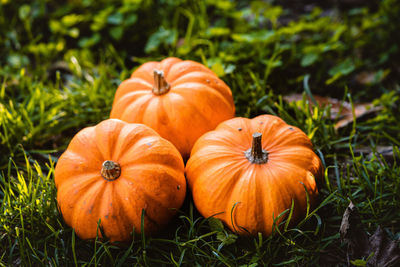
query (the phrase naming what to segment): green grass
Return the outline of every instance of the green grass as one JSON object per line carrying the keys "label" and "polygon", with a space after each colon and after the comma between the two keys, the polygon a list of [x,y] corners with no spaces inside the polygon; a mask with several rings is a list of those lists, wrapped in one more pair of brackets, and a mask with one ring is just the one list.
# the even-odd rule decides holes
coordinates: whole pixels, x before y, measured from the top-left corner
{"label": "green grass", "polygon": [[[346,9],[327,5],[304,11],[288,4],[281,6],[260,1],[235,3],[230,1],[123,1],[99,2],[94,0],[61,2],[35,0],[27,2],[1,1],[0,6],[0,164],[0,266],[249,266],[346,265],[346,245],[340,242],[339,230],[342,214],[351,200],[358,207],[366,229],[371,233],[380,224],[392,239],[400,239],[400,88],[399,71],[400,53],[398,31],[400,6],[395,0],[385,0],[373,7],[359,6]],[[105,240],[83,241],[65,224],[57,206],[54,179],[54,166],[74,134],[84,127],[96,124],[109,116],[116,87],[140,64],[149,60],[158,60],[168,56],[176,56],[201,62],[215,71],[232,88],[238,116],[252,117],[263,113],[273,114],[302,129],[311,139],[326,168],[324,180],[319,184],[320,204],[298,224],[288,227],[285,219],[270,237],[240,237],[214,219],[201,217],[196,210],[190,195],[174,220],[155,237],[134,236],[131,244],[111,244]],[[380,111],[356,120],[346,127],[335,130],[336,120],[330,120],[331,106],[314,107],[307,99],[312,94],[334,97],[353,103],[368,102],[381,107]],[[303,93],[303,100],[296,103],[285,103],[283,96],[290,93]],[[392,147],[392,155],[384,156],[376,152],[381,146]]]}

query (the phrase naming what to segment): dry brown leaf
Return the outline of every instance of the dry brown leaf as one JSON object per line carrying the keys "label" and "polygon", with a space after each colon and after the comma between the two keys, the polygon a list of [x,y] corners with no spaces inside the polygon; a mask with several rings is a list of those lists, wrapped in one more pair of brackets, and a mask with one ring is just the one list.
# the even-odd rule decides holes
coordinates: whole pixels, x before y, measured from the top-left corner
{"label": "dry brown leaf", "polygon": [[340,234],[342,241],[348,244],[347,257],[349,266],[352,260],[353,261],[364,259],[366,262],[366,266],[382,266],[386,267],[393,266],[398,266],[400,263],[400,250],[398,241],[394,241],[390,240],[380,226],[378,226],[374,234],[369,237],[365,231],[363,226],[357,209],[351,201],[343,216],[340,228]]}
{"label": "dry brown leaf", "polygon": [[[313,96],[319,107],[330,105],[331,109],[330,119],[334,120],[338,119],[335,125],[335,128],[338,129],[342,128],[352,123],[354,120],[351,104],[348,102],[329,97],[325,97],[314,95]],[[368,114],[375,112],[381,109],[381,107],[374,106],[369,103],[354,103],[354,110],[355,118],[357,119]],[[284,100],[288,102],[295,102],[303,100],[303,94],[292,94],[283,97]],[[313,106],[313,101],[308,96],[308,100],[310,104],[310,108],[314,107]]]}
{"label": "dry brown leaf", "polygon": [[382,157],[388,164],[394,163],[395,158],[399,157],[398,156],[395,152],[394,154],[393,147],[391,146],[375,146],[374,150],[370,147],[360,147],[355,149],[354,152],[357,155],[361,155],[361,154],[365,155],[368,160],[372,159],[376,154],[377,157],[380,162]]}

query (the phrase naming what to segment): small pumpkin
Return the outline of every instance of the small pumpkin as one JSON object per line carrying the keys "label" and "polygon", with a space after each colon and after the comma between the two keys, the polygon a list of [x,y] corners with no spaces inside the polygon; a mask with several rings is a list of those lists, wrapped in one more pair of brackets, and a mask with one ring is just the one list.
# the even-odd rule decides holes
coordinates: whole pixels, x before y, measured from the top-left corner
{"label": "small pumpkin", "polygon": [[98,226],[99,219],[105,234],[112,242],[129,240],[133,230],[140,234],[142,209],[145,213],[144,220],[144,230],[147,235],[156,231],[166,224],[183,202],[186,194],[186,183],[184,175],[184,165],[181,155],[170,142],[162,138],[153,130],[145,125],[137,124],[131,124],[115,119],[109,119],[95,126],[85,128],[74,136],[67,149],[60,157],[55,169],[55,182],[57,189],[57,200],[62,214],[67,224],[74,228],[77,235],[83,239],[92,239],[96,237]]}
{"label": "small pumpkin", "polygon": [[234,117],[235,109],[231,89],[209,69],[202,64],[189,60],[183,60],[172,57],[159,62],[148,62],[142,65],[132,73],[131,77],[121,83],[116,92],[111,112],[110,117],[133,123],[142,123],[156,130],[160,135],[173,143],[181,153],[184,159],[187,159],[194,143],[203,133],[214,129],[220,122]]}
{"label": "small pumpkin", "polygon": [[207,133],[198,139],[193,148],[186,166],[186,176],[193,195],[195,206],[204,217],[214,216],[220,219],[237,233],[254,235],[260,232],[267,236],[272,232],[275,219],[286,210],[291,208],[293,200],[294,208],[291,223],[296,221],[305,216],[307,208],[307,192],[311,206],[316,203],[318,193],[316,182],[323,174],[323,167],[319,158],[313,151],[312,144],[308,137],[298,128],[288,125],[280,118],[270,115],[262,115],[253,119],[241,118],[236,118],[223,122],[213,131]]}

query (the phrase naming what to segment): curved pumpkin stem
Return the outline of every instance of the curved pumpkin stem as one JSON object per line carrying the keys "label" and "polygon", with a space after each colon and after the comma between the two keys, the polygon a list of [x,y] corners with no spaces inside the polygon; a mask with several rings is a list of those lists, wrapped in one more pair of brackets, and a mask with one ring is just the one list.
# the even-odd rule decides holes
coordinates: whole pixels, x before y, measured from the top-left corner
{"label": "curved pumpkin stem", "polygon": [[166,80],[165,79],[163,71],[162,71],[155,69],[154,70],[154,86],[152,90],[152,92],[156,95],[162,95],[168,93],[169,89],[170,91],[170,86]]}
{"label": "curved pumpkin stem", "polygon": [[245,155],[248,160],[252,163],[255,164],[262,164],[267,163],[268,159],[268,153],[267,151],[262,149],[262,134],[258,132],[257,132],[252,135],[253,139],[252,143],[252,147],[245,151]]}
{"label": "curved pumpkin stem", "polygon": [[116,162],[109,160],[107,160],[103,162],[101,172],[102,177],[108,181],[112,181],[116,179],[120,176],[121,172],[121,170],[120,165]]}

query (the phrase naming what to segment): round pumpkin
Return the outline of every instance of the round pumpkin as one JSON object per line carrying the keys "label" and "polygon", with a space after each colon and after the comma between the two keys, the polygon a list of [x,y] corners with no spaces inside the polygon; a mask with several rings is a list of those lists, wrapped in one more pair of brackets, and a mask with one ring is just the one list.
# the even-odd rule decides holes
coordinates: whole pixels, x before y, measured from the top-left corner
{"label": "round pumpkin", "polygon": [[74,228],[77,235],[83,239],[93,239],[98,234],[101,238],[101,232],[97,231],[99,219],[104,233],[112,242],[130,240],[133,228],[137,234],[141,232],[141,218],[144,211],[144,230],[146,234],[150,234],[161,228],[175,214],[176,209],[180,208],[184,200],[186,192],[186,183],[184,175],[184,165],[181,155],[170,142],[162,138],[153,129],[141,124],[131,124],[115,119],[109,119],[95,126],[86,128],[82,130],[74,136],[67,149],[60,157],[55,169],[55,182],[57,189],[57,200],[62,214],[67,224]]}
{"label": "round pumpkin", "polygon": [[159,62],[147,62],[134,71],[130,78],[122,82],[116,92],[110,117],[133,123],[142,123],[156,130],[160,135],[173,143],[181,153],[184,159],[187,159],[194,143],[203,133],[214,129],[220,122],[234,117],[235,109],[231,89],[209,69],[202,64],[189,60],[183,61],[177,58],[171,57]]}
{"label": "round pumpkin", "polygon": [[294,206],[291,223],[295,222],[305,216],[307,208],[307,193],[311,206],[315,204],[318,193],[316,181],[323,176],[323,167],[319,158],[313,151],[312,144],[308,137],[298,128],[288,125],[280,118],[270,115],[262,115],[253,119],[241,118],[236,118],[223,122],[215,130],[205,134],[195,143],[186,166],[186,177],[192,192],[195,205],[201,214],[205,217],[215,216],[220,219],[233,230],[241,234],[249,234],[253,235],[260,232],[268,236],[273,230],[273,224],[281,221],[285,215],[277,220],[278,216],[286,210],[290,210],[293,200]]}

